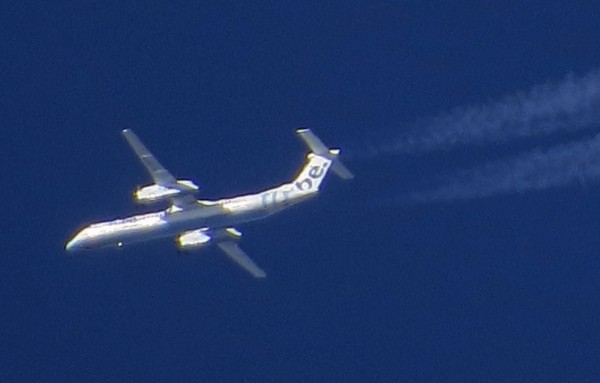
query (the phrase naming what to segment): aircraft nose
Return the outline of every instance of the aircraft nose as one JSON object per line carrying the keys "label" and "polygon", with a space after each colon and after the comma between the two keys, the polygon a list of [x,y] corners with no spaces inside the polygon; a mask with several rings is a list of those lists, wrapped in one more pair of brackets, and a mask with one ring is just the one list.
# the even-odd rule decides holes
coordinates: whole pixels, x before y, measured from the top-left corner
{"label": "aircraft nose", "polygon": [[74,251],[80,249],[82,246],[82,240],[80,236],[81,235],[77,235],[65,244],[65,250],[68,251]]}
{"label": "aircraft nose", "polygon": [[87,229],[83,229],[74,235],[65,245],[65,251],[75,251],[80,250],[89,246],[89,241],[90,237]]}
{"label": "aircraft nose", "polygon": [[67,242],[65,246],[65,250],[67,251],[71,251],[75,249],[77,245],[77,241],[76,239],[72,239],[72,240]]}

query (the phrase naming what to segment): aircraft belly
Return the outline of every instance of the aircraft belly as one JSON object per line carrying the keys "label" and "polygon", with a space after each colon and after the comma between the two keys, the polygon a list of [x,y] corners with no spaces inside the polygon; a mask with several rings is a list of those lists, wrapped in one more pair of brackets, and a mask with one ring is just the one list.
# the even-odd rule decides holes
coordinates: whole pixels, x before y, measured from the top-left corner
{"label": "aircraft belly", "polygon": [[224,227],[233,226],[260,219],[264,218],[269,215],[264,212],[258,211],[249,211],[242,213],[231,213],[214,218],[210,220],[210,224],[207,226],[214,227]]}
{"label": "aircraft belly", "polygon": [[202,227],[213,227],[211,228],[234,226],[239,224],[264,218],[282,209],[269,209],[261,208],[259,209],[251,209],[239,211],[232,211],[214,210],[212,214],[208,214],[202,209],[175,213],[165,218],[171,227],[176,227],[180,230],[185,230],[196,229]]}
{"label": "aircraft belly", "polygon": [[164,224],[159,225],[129,228],[122,230],[116,230],[110,233],[104,234],[96,238],[91,239],[89,243],[91,247],[99,247],[140,242],[155,238],[160,238],[171,235],[170,234],[168,225]]}
{"label": "aircraft belly", "polygon": [[109,230],[94,236],[86,241],[86,247],[102,247],[122,245],[167,237],[175,237],[184,231],[207,227],[213,228],[230,227],[264,218],[280,211],[289,205],[276,205],[272,206],[228,212],[221,209],[199,209],[173,213],[164,215],[160,220],[150,224],[146,223],[138,225],[133,224],[115,225]]}

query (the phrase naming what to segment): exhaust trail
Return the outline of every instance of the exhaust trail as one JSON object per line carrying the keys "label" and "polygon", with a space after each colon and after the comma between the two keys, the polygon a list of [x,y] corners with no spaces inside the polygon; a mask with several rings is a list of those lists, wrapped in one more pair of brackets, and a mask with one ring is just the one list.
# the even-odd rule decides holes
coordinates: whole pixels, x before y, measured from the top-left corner
{"label": "exhaust trail", "polygon": [[600,123],[600,70],[595,70],[583,76],[567,75],[562,81],[545,83],[534,87],[526,92],[518,92],[499,100],[480,105],[456,108],[448,113],[418,121],[407,132],[383,144],[369,145],[354,155],[371,157],[383,154],[397,154],[426,152],[438,150],[448,150],[461,145],[495,143],[501,143],[516,139],[549,135],[554,133],[576,131]]}
{"label": "exhaust trail", "polygon": [[538,149],[506,159],[502,159],[479,166],[471,169],[460,171],[436,188],[411,194],[401,198],[399,202],[410,205],[446,201],[465,200],[469,199],[487,197],[496,195],[517,193],[532,190],[539,190],[570,185],[583,179],[594,180],[600,178],[600,133],[591,139],[557,146],[546,149]]}

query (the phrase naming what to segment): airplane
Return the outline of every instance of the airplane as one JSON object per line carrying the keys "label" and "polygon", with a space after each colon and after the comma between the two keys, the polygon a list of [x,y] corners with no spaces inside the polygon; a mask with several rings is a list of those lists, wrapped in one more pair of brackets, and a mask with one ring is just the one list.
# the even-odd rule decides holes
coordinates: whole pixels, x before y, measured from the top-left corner
{"label": "airplane", "polygon": [[129,244],[167,237],[176,237],[176,243],[181,251],[193,250],[214,244],[233,261],[256,278],[263,278],[267,275],[237,244],[242,234],[235,226],[251,221],[262,219],[316,195],[323,180],[330,170],[342,179],[353,179],[353,175],[339,160],[340,149],[330,149],[309,129],[303,128],[296,131],[299,136],[310,149],[305,162],[296,178],[279,186],[257,193],[216,200],[197,200],[194,195],[199,191],[199,187],[191,180],[176,179],[155,157],[144,145],[133,131],[129,129],[122,130],[122,134],[152,178],[154,183],[137,189],[132,196],[137,204],[150,204],[168,201],[168,209],[109,221],[95,223],[83,228],[66,243],[65,248],[68,252],[104,247],[122,247]]}

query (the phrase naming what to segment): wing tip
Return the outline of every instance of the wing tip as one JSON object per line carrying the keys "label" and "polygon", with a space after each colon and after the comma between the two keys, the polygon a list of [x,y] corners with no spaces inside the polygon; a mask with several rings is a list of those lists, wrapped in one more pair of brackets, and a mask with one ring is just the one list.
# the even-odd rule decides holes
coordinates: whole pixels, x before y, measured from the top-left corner
{"label": "wing tip", "polygon": [[266,278],[267,275],[266,272],[262,271],[260,272],[255,274],[254,277],[258,279],[262,279]]}

